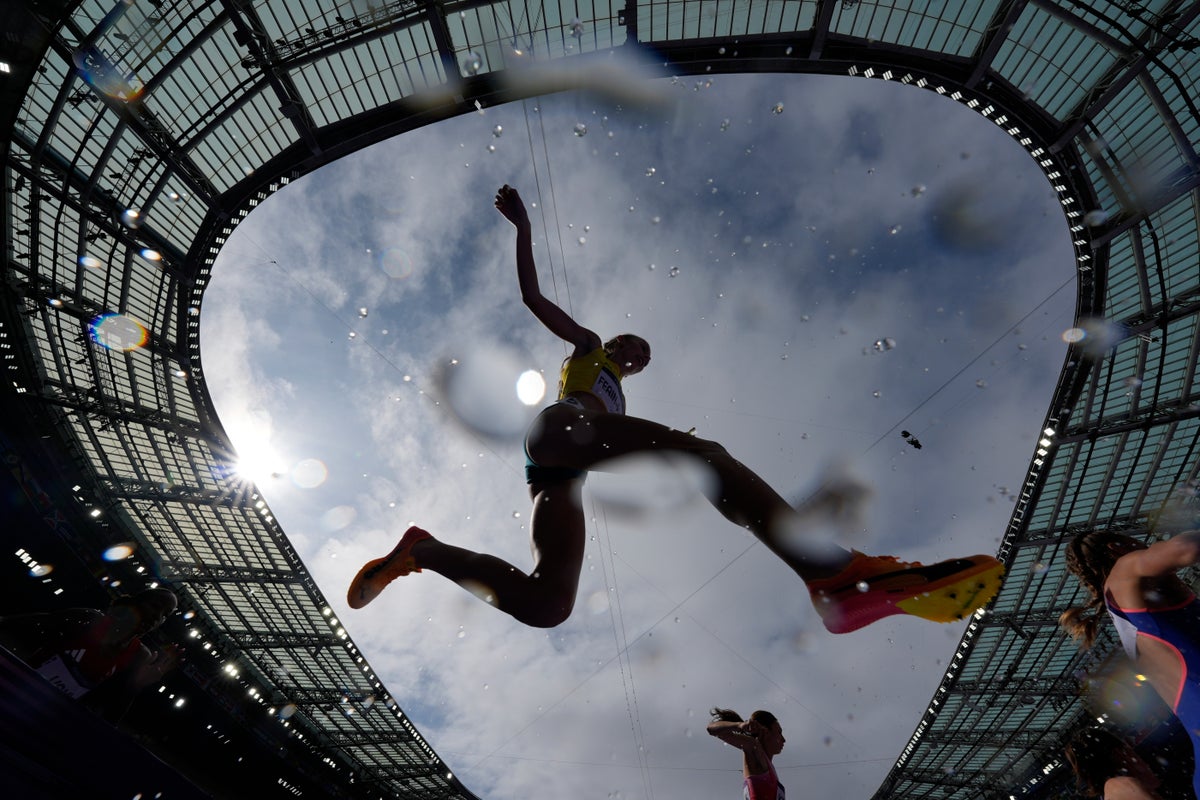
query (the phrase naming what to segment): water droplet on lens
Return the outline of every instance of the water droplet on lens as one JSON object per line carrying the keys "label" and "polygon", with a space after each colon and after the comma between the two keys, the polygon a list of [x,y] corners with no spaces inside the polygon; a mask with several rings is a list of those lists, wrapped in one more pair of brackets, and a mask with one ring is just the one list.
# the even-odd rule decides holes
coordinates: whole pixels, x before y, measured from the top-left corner
{"label": "water droplet on lens", "polygon": [[783,102],[777,102],[772,108],[772,113],[778,115],[783,113],[784,107]]}
{"label": "water droplet on lens", "polygon": [[573,130],[575,136],[582,137],[586,135],[588,130],[586,125],[582,123],[576,123]]}
{"label": "water droplet on lens", "polygon": [[860,581],[855,585],[859,592],[865,593],[870,590],[870,585],[865,581]]}

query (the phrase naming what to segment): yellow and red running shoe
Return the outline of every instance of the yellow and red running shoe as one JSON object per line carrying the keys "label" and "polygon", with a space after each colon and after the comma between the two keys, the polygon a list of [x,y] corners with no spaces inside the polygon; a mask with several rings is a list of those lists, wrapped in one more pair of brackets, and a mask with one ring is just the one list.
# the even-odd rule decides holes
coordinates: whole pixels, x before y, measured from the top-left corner
{"label": "yellow and red running shoe", "polygon": [[365,606],[378,596],[388,584],[396,578],[422,571],[416,564],[411,552],[414,545],[423,540],[432,538],[431,534],[413,525],[407,530],[393,550],[386,556],[367,562],[359,571],[352,581],[347,594],[347,601],[351,608],[359,609]]}
{"label": "yellow and red running shoe", "polygon": [[826,628],[833,633],[848,633],[891,615],[907,614],[938,622],[955,622],[987,604],[999,591],[1004,571],[1003,564],[994,557],[981,555],[943,561],[928,566],[915,562],[903,562],[892,556],[869,556],[853,550],[851,562],[836,576],[807,582],[813,603]]}

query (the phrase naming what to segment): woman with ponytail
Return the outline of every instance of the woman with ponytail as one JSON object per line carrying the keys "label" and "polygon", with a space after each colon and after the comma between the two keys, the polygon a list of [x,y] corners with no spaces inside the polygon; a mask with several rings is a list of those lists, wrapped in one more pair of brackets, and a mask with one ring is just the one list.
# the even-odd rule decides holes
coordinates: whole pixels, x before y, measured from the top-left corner
{"label": "woman with ponytail", "polygon": [[712,719],[707,728],[709,734],[743,751],[743,800],[785,800],[785,789],[779,782],[772,762],[773,757],[781,752],[785,742],[780,723],[771,712],[759,710],[752,713],[749,720],[743,720],[739,714],[731,709],[713,708],[711,712]]}
{"label": "woman with ponytail", "polygon": [[[1087,647],[1092,646],[1105,615],[1112,619],[1123,648],[1138,670],[1173,711],[1188,732],[1200,764],[1200,600],[1176,574],[1178,570],[1200,563],[1200,531],[1189,531],[1149,546],[1131,537],[1108,531],[1095,531],[1077,536],[1068,547],[1067,568],[1086,585],[1092,597],[1085,606],[1068,610],[1060,617],[1060,625]],[[1193,785],[1200,797],[1200,775],[1193,777]]]}

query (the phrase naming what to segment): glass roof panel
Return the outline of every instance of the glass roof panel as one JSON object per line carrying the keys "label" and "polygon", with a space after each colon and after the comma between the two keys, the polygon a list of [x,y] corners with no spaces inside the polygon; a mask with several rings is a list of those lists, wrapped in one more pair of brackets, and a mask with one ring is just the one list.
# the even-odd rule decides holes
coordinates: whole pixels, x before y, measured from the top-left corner
{"label": "glass roof panel", "polygon": [[903,2],[885,3],[860,2],[852,4],[840,4],[834,12],[831,31],[861,38],[965,56],[974,53],[980,45],[987,26],[999,4],[996,0],[968,0],[959,3],[943,2],[923,3],[907,0]]}
{"label": "glass roof panel", "polygon": [[187,58],[170,72],[162,75],[147,94],[144,101],[160,123],[178,140],[185,142],[191,139],[218,115],[237,101],[239,97],[256,79],[241,63],[243,56],[233,39],[232,24],[226,23],[200,44]]}
{"label": "glass roof panel", "polygon": [[278,99],[263,90],[254,94],[236,110],[227,116],[215,130],[203,139],[192,143],[192,151],[198,162],[204,165],[211,181],[219,191],[225,191],[249,174],[273,153],[279,151],[296,138],[295,128],[280,114]]}
{"label": "glass roof panel", "polygon": [[1062,119],[1082,102],[1095,81],[1116,62],[1117,55],[1107,50],[1092,38],[1039,8],[1033,3],[1025,8],[1001,47],[993,65],[997,72],[1055,118]]}

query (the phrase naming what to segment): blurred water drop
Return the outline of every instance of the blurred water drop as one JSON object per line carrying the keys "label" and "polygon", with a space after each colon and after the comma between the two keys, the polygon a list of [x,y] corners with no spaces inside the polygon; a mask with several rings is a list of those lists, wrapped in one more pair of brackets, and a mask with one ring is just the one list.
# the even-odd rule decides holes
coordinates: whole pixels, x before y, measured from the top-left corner
{"label": "blurred water drop", "polygon": [[134,552],[134,543],[121,543],[109,547],[102,553],[102,558],[107,561],[119,561],[129,558]]}
{"label": "blurred water drop", "polygon": [[477,74],[482,67],[482,58],[476,53],[472,52],[468,52],[464,58],[462,65],[464,72],[473,75]]}
{"label": "blurred water drop", "polygon": [[522,391],[536,391],[536,385],[520,382],[532,380],[524,375],[529,372],[526,357],[509,346],[499,342],[479,342],[474,350],[460,359],[453,360],[438,372],[437,379],[456,420],[476,434],[499,440],[513,440],[519,438],[532,420],[534,412],[521,396]]}
{"label": "blurred water drop", "polygon": [[897,224],[889,228],[888,234],[895,235],[899,233],[902,229],[901,225]]}
{"label": "blurred water drop", "polygon": [[586,135],[588,131],[587,126],[582,123],[575,123],[573,130],[575,137],[582,137]]}
{"label": "blurred water drop", "polygon": [[497,125],[493,128],[492,133],[493,137],[498,138],[502,136],[503,132],[503,128],[501,125]]}
{"label": "blurred water drop", "polygon": [[783,113],[784,109],[784,104],[781,102],[777,102],[772,108],[772,113],[778,115]]}
{"label": "blurred water drop", "polygon": [[896,345],[896,341],[889,337],[878,339],[872,345],[873,350],[877,352],[882,352],[894,349]]}
{"label": "blurred water drop", "polygon": [[29,575],[32,577],[43,577],[49,574],[53,571],[53,566],[49,564],[38,564],[29,569]]}
{"label": "blurred water drop", "polygon": [[358,310],[358,315],[360,319],[367,317],[369,313],[367,307],[360,307]]}
{"label": "blurred water drop", "polygon": [[880,399],[882,396],[882,392],[881,392],[877,390],[872,392],[872,396],[877,399]]}
{"label": "blurred water drop", "polygon": [[652,177],[656,172],[656,168],[652,166],[646,169],[645,174],[648,177]]}
{"label": "blurred water drop", "polygon": [[1089,227],[1095,227],[1103,224],[1109,219],[1109,214],[1105,211],[1101,209],[1098,209],[1087,212],[1084,216],[1082,222]]}
{"label": "blurred water drop", "polygon": [[680,273],[680,268],[677,266],[672,266],[668,272],[669,277],[673,278],[678,276]]}
{"label": "blurred water drop", "polygon": [[981,389],[987,387],[987,382],[983,379],[978,379],[975,383],[976,387]]}
{"label": "blurred water drop", "polygon": [[724,132],[728,130],[731,124],[731,120],[725,117],[720,124],[720,131]]}
{"label": "blurred water drop", "polygon": [[922,195],[926,192],[926,186],[922,184],[917,184],[910,189],[910,194],[914,197],[918,197]]}

